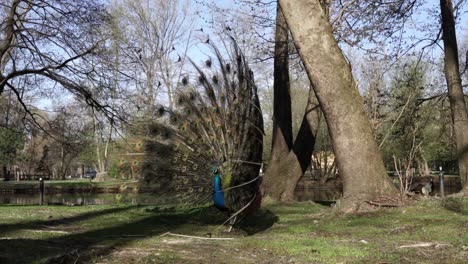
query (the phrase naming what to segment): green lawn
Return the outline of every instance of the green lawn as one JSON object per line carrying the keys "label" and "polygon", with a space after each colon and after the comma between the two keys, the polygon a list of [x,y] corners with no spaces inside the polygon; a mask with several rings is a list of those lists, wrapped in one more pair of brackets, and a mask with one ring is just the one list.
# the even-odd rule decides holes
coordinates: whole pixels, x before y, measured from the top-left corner
{"label": "green lawn", "polygon": [[[230,233],[224,233],[226,227],[219,227],[226,216],[211,207],[183,208],[148,206],[79,206],[75,207],[59,206],[0,206],[0,263],[291,263],[465,263],[468,258],[468,200],[424,200],[404,208],[388,209],[357,215],[341,215],[326,207],[311,203],[274,204],[269,202],[255,215],[247,218]],[[227,237],[234,240],[213,240],[162,235],[167,232],[185,235],[216,238]]]}

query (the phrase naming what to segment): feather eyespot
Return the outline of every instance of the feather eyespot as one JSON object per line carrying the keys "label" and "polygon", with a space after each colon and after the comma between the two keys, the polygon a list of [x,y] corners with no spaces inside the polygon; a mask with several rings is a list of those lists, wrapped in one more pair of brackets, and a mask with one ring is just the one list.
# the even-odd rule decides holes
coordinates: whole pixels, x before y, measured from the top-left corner
{"label": "feather eyespot", "polygon": [[204,75],[200,75],[198,78],[199,81],[202,85],[204,83],[206,79]]}
{"label": "feather eyespot", "polygon": [[181,81],[183,85],[187,85],[188,83],[188,77],[186,76],[184,76]]}
{"label": "feather eyespot", "polygon": [[159,106],[156,111],[159,117],[160,115],[160,117],[163,116],[165,113],[165,108],[163,106]]}

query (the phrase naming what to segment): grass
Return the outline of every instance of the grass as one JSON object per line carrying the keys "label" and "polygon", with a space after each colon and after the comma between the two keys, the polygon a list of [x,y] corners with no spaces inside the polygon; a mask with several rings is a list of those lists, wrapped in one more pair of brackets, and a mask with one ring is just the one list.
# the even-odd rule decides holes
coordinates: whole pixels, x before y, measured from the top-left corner
{"label": "grass", "polygon": [[[211,207],[186,207],[130,206],[126,205],[110,206],[0,206],[0,263],[133,263],[464,263],[468,257],[468,200],[447,200],[426,199],[404,208],[388,209],[364,214],[346,215],[338,214],[328,207],[308,202],[285,204],[268,203],[256,214],[247,218],[230,233],[223,232],[219,225],[226,219],[224,214]],[[162,235],[167,232],[195,236],[232,237],[232,241],[208,240]],[[433,243],[428,247],[400,247],[424,243]]]}

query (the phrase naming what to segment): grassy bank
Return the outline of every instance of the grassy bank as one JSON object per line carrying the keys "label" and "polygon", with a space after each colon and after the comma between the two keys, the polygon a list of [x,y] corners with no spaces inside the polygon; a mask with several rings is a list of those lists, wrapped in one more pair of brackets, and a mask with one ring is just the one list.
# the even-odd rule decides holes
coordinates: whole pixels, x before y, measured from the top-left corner
{"label": "grassy bank", "polygon": [[[231,233],[222,232],[225,227],[217,229],[226,216],[211,207],[187,208],[165,208],[153,206],[85,206],[77,207],[55,206],[0,206],[0,263],[90,263],[256,263],[384,263],[462,263],[468,259],[468,200],[451,200],[447,202],[426,199],[411,206],[358,215],[338,215],[331,208],[311,203],[279,204],[266,204],[258,214],[247,219]],[[165,235],[166,232],[201,237],[228,237],[234,240],[211,240]]]}

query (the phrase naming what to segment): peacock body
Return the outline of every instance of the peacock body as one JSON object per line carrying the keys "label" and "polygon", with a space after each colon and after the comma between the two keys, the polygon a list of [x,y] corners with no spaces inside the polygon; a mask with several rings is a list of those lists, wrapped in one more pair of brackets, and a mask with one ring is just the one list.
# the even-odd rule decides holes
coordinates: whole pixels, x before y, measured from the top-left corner
{"label": "peacock body", "polygon": [[182,80],[177,96],[177,106],[174,110],[161,107],[158,112],[161,116],[160,121],[152,124],[149,129],[146,151],[147,158],[142,168],[142,175],[148,180],[159,182],[167,192],[172,192],[185,201],[193,203],[201,203],[212,200],[217,208],[229,212],[231,216],[240,216],[259,207],[261,200],[259,189],[260,180],[259,173],[262,161],[263,143],[263,119],[253,74],[239,48],[233,40],[233,47],[226,61],[214,45],[209,44],[214,54],[215,60],[208,59],[203,67],[192,62],[196,76],[185,76]]}

